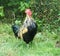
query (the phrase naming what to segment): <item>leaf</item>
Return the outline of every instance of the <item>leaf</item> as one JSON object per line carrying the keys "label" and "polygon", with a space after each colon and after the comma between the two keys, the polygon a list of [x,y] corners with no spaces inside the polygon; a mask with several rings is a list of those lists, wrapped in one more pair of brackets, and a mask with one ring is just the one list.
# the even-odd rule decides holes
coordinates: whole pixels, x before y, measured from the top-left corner
{"label": "leaf", "polygon": [[0,6],[0,16],[4,16],[3,7],[4,6]]}

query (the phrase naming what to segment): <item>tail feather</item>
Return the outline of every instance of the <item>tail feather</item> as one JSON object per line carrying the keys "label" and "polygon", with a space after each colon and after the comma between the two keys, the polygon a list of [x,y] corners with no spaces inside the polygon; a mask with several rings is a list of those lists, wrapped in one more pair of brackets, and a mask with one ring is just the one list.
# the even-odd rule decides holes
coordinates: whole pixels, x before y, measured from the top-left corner
{"label": "tail feather", "polygon": [[12,29],[14,33],[15,36],[18,37],[19,26],[17,25],[12,25]]}

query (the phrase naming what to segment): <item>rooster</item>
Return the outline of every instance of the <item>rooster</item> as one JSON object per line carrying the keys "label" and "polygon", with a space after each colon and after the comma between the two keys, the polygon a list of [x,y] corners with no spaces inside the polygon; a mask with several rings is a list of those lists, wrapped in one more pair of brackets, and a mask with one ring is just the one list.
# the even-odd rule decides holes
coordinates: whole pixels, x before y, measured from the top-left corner
{"label": "rooster", "polygon": [[37,32],[37,25],[33,18],[32,17],[32,11],[30,9],[26,9],[25,14],[26,12],[26,18],[23,23],[22,27],[19,28],[19,26],[13,25],[12,26],[13,31],[16,37],[19,37],[24,40],[27,44],[32,41],[33,41],[33,39],[35,35]]}

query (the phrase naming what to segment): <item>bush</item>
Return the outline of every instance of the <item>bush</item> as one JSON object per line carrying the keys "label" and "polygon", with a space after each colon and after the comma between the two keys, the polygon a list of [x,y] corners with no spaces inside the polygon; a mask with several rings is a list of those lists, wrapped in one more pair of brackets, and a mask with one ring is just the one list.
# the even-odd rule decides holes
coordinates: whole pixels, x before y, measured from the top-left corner
{"label": "bush", "polygon": [[[60,3],[59,2],[60,0],[56,1],[58,0],[28,0],[30,1],[26,0],[9,0],[8,2],[8,0],[3,3],[3,0],[0,2],[4,8],[5,15],[7,15],[6,20],[7,22],[10,21],[10,23],[15,21],[16,20],[20,20],[22,23],[25,17],[25,13],[24,12],[26,8],[30,8],[32,10],[34,19],[35,19],[38,25],[38,31],[42,31],[48,29],[50,31],[54,29],[60,28],[59,27],[60,23],[59,25],[60,20],[60,16],[59,18],[60,12]],[[8,18],[8,19],[7,20],[7,18]],[[13,19],[13,20],[12,21],[12,19]],[[4,19],[4,21],[5,21],[5,20]]]}

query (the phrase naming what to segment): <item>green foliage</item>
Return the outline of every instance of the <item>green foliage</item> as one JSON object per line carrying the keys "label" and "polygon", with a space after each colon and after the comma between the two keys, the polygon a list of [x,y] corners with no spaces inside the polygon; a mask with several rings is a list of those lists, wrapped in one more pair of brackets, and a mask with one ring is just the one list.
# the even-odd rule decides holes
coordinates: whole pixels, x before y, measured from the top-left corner
{"label": "green foliage", "polygon": [[21,25],[21,21],[16,20],[15,22],[16,23],[14,24]]}
{"label": "green foliage", "polygon": [[4,16],[3,7],[4,6],[0,6],[0,16],[3,17]]}
{"label": "green foliage", "polygon": [[[42,31],[42,30],[45,30],[48,29],[50,31],[54,29],[57,29],[59,26],[60,25],[59,23],[59,19],[60,18],[58,14],[59,14],[59,10],[60,10],[59,4],[60,5],[59,2],[57,0],[33,0],[33,3],[31,4],[31,8],[33,10],[35,19],[37,17],[36,21],[37,21],[38,27],[40,27],[38,28],[39,31],[41,30]],[[39,29],[41,29],[39,30]],[[32,1],[31,1],[32,2]]]}
{"label": "green foliage", "polygon": [[17,9],[20,9],[20,11],[23,11],[27,8],[29,8],[29,4],[25,2],[20,2],[20,7]]}
{"label": "green foliage", "polygon": [[[20,22],[21,25],[21,22],[23,22],[24,19],[25,17],[25,12],[24,12],[26,8],[31,8],[32,12],[33,12],[33,17],[36,21],[38,25],[38,31],[45,31],[46,29],[50,31],[54,31],[54,30],[59,29],[60,23],[59,22],[60,22],[60,3],[59,2],[60,2],[60,0],[4,0],[4,3],[3,0],[0,1],[1,6],[5,7],[3,9],[2,8],[0,14],[2,17],[3,13],[5,13],[5,19],[3,20],[4,22],[6,21],[7,22],[10,21],[10,23],[15,21],[15,20],[19,20],[22,21]],[[2,12],[4,10],[4,12]],[[14,15],[13,14],[14,13]],[[15,15],[15,17],[14,16]],[[16,19],[14,20],[14,19]],[[5,20],[6,19],[6,20]],[[13,20],[12,20],[13,19]],[[58,31],[59,31],[59,30]]]}
{"label": "green foliage", "polygon": [[[54,32],[50,33],[49,31],[38,33],[36,35],[31,45],[30,43],[29,46],[27,45],[26,44],[23,40],[15,38],[11,28],[11,25],[9,24],[4,24],[0,23],[0,56],[60,56],[60,48],[55,47],[57,39],[53,39],[56,35],[60,37],[60,35],[58,35]],[[58,37],[58,39],[59,39],[59,38]],[[27,50],[27,51],[26,52],[26,50]]]}

